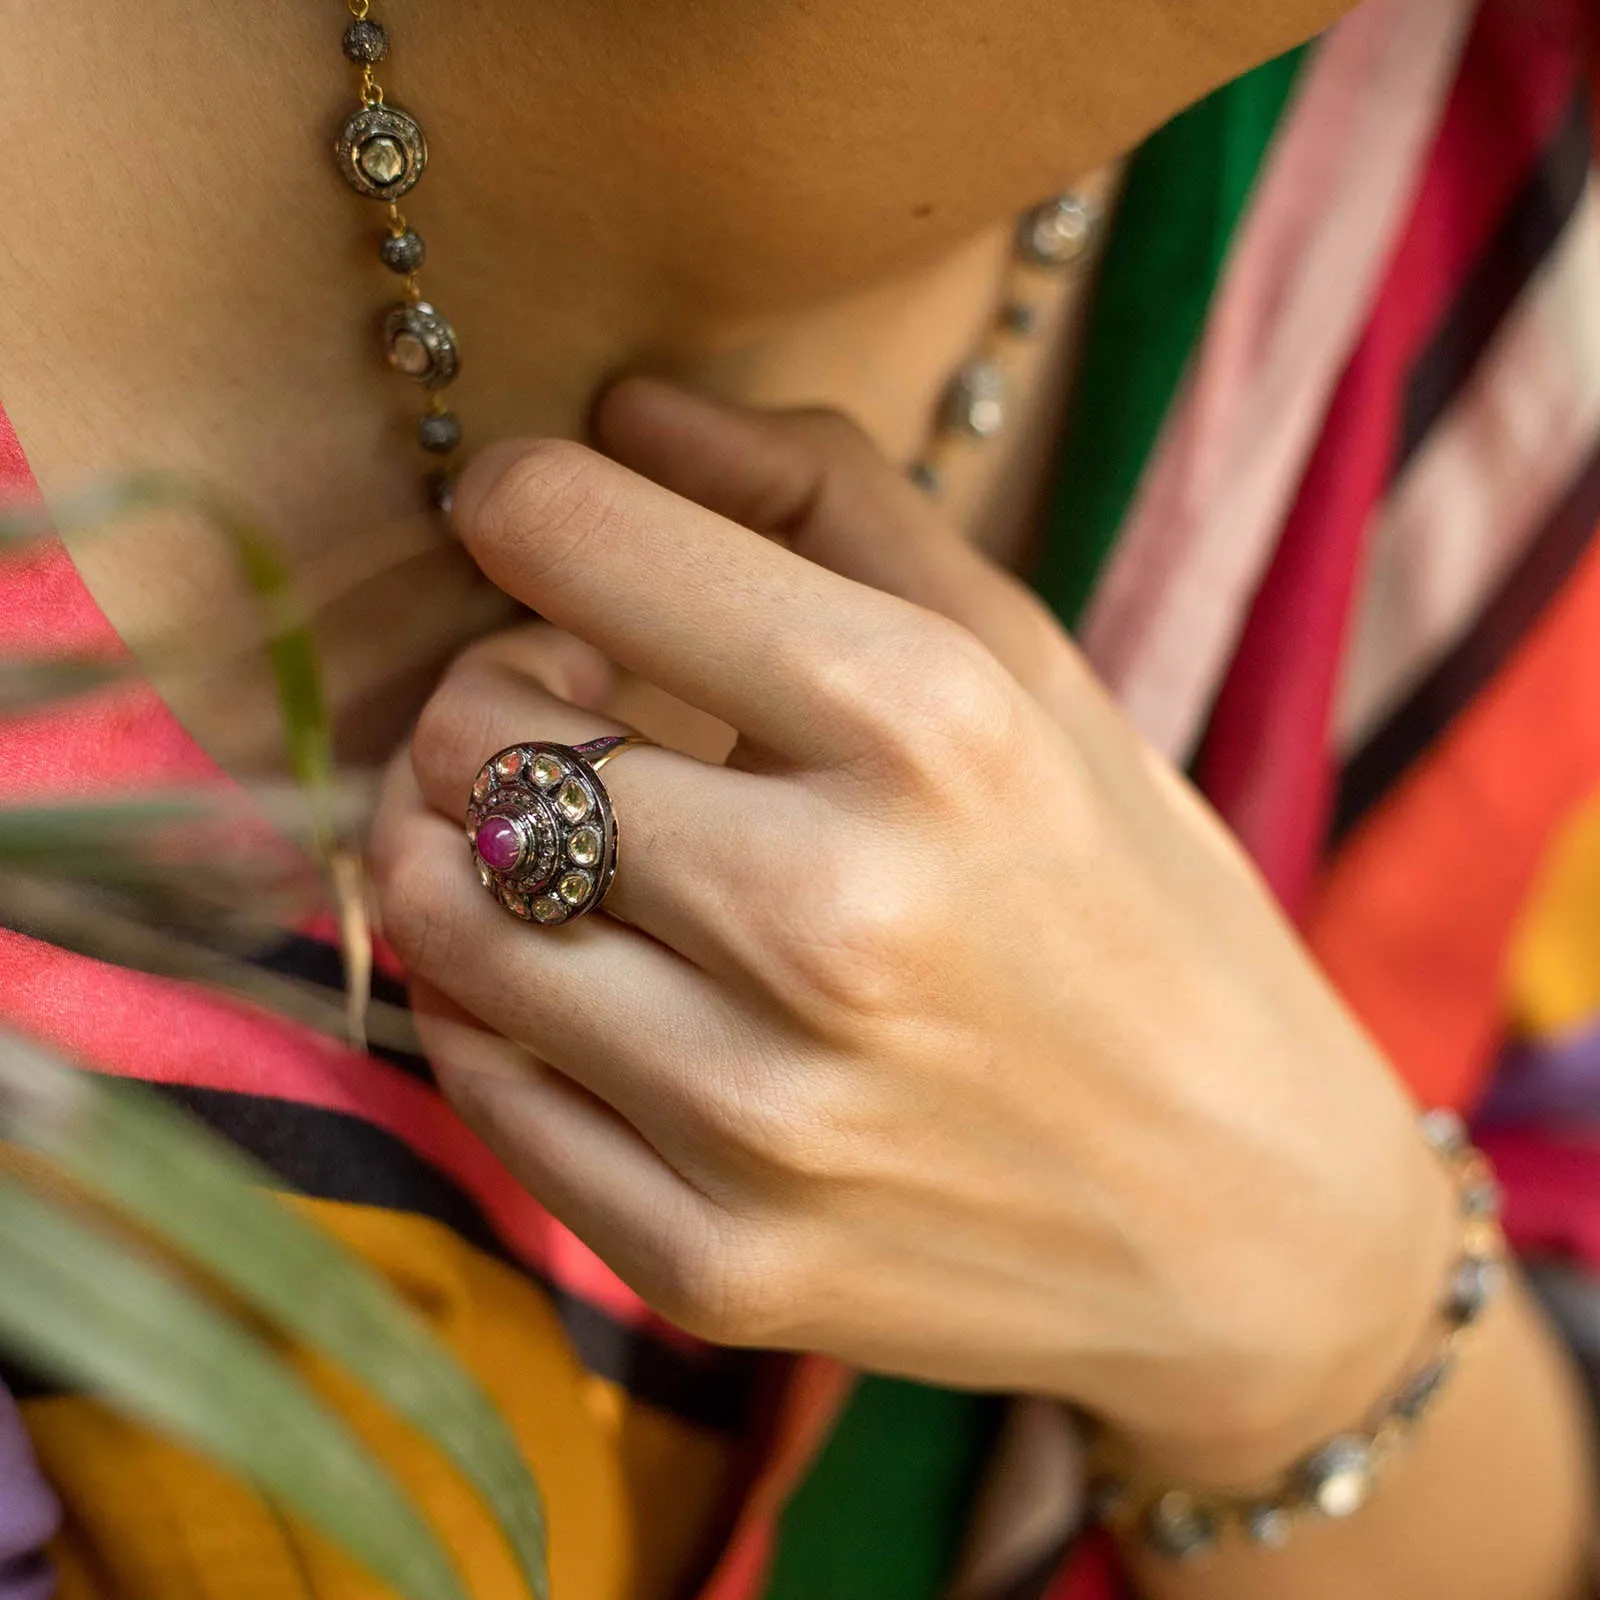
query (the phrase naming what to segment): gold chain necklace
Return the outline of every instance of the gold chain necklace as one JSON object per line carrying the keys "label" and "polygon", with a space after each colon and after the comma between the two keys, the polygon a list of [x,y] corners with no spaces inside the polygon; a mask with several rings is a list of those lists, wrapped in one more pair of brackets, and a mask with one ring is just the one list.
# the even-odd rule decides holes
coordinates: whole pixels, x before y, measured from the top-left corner
{"label": "gold chain necklace", "polygon": [[[358,106],[344,121],[334,148],[339,172],[355,191],[387,207],[387,225],[377,252],[384,267],[402,279],[402,298],[385,308],[380,323],[385,358],[391,368],[421,386],[428,399],[416,426],[419,447],[440,459],[429,479],[430,498],[447,511],[463,434],[460,420],[443,397],[461,369],[459,341],[451,324],[422,293],[420,275],[426,260],[425,243],[400,210],[399,201],[411,192],[426,171],[429,150],[420,124],[409,113],[387,102],[375,69],[390,53],[388,30],[369,15],[372,0],[346,0],[351,19],[342,38],[343,53],[358,72]],[[926,440],[909,471],[913,480],[932,496],[942,492],[942,461],[954,440],[986,441],[1004,432],[1008,419],[1007,346],[1035,335],[1039,323],[1037,279],[1073,268],[1086,259],[1097,231],[1098,208],[1091,199],[1070,189],[1032,208],[1019,219],[998,309],[976,350],[950,380],[939,403]]]}

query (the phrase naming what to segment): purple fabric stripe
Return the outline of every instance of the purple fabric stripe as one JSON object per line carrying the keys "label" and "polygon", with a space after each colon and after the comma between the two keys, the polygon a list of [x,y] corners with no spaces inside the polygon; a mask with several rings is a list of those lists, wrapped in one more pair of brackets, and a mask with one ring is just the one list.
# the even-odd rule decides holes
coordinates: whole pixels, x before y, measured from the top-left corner
{"label": "purple fabric stripe", "polygon": [[1600,1119],[1600,1024],[1594,1024],[1550,1043],[1536,1045],[1525,1042],[1509,1048],[1478,1119],[1485,1125],[1579,1119],[1592,1122]]}
{"label": "purple fabric stripe", "polygon": [[56,1593],[55,1576],[43,1549],[59,1528],[60,1509],[56,1498],[39,1471],[21,1416],[8,1391],[0,1386],[0,1600],[50,1600]]}

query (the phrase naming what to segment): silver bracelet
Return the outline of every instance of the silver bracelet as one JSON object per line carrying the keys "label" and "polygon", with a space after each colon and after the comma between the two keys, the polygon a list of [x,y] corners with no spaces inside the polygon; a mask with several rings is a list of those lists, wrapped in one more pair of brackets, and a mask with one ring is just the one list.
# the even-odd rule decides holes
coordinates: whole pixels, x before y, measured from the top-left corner
{"label": "silver bracelet", "polygon": [[1141,1480],[1136,1471],[1112,1462],[1110,1441],[1101,1440],[1089,1498],[1094,1514],[1118,1533],[1168,1561],[1200,1558],[1230,1536],[1262,1548],[1282,1547],[1302,1520],[1347,1518],[1365,1505],[1385,1464],[1401,1449],[1453,1372],[1465,1340],[1506,1278],[1505,1244],[1499,1223],[1501,1193],[1485,1157],[1472,1145],[1462,1120],[1452,1112],[1435,1110],[1420,1117],[1422,1135],[1451,1172],[1459,1198],[1462,1239],[1440,1309],[1440,1335],[1428,1358],[1356,1429],[1339,1434],[1298,1460],[1275,1483],[1239,1492]]}

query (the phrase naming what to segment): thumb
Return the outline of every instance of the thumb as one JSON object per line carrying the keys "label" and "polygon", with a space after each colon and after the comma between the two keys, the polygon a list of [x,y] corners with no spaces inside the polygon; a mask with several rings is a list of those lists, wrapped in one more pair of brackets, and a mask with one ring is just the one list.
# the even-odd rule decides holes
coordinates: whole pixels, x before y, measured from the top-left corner
{"label": "thumb", "polygon": [[970,545],[951,521],[883,457],[862,431],[841,414],[825,410],[761,411],[725,407],[653,378],[631,377],[609,389],[597,408],[594,428],[603,450],[667,488],[753,530],[783,541],[800,556],[846,577],[944,615],[973,632],[1024,686],[1047,700],[1060,690],[1063,672],[1077,673],[1076,653],[1059,625],[1032,593]]}

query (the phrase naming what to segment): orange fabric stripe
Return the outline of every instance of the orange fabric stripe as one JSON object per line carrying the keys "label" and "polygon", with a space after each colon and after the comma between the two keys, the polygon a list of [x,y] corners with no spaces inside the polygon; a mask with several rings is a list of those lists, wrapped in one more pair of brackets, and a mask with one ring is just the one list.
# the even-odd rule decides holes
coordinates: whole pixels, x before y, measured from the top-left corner
{"label": "orange fabric stripe", "polygon": [[1503,1026],[1505,960],[1515,924],[1549,845],[1564,820],[1600,782],[1600,539],[1594,540],[1566,586],[1505,668],[1416,770],[1361,827],[1331,864],[1318,890],[1305,932],[1312,951],[1420,1098],[1433,1104],[1469,1104],[1481,1089]]}

